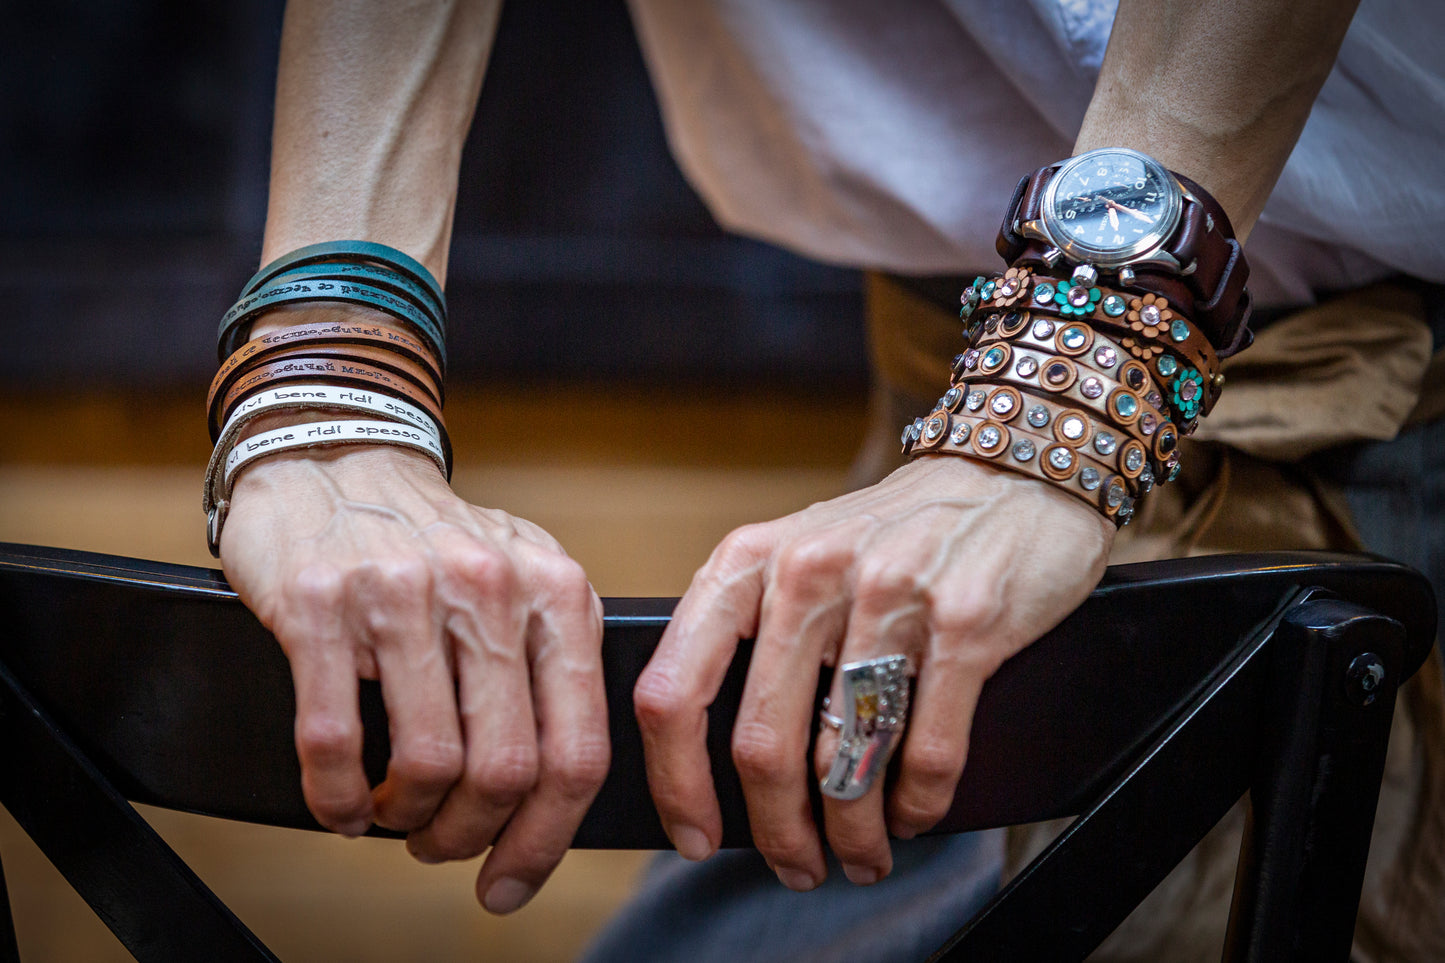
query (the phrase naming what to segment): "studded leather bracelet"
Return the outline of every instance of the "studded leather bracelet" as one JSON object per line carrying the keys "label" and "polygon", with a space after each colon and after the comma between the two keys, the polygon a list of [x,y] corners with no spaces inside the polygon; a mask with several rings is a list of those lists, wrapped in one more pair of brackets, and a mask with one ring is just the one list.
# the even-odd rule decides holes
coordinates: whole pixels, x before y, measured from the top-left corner
{"label": "studded leather bracelet", "polygon": [[1116,464],[1116,470],[1130,478],[1144,480],[1146,492],[1157,479],[1166,479],[1178,463],[1178,430],[1168,422],[1150,438],[1103,421],[1084,410],[1058,403],[1058,399],[1029,394],[1010,386],[961,383],[950,388],[939,401],[937,408],[960,414],[970,414],[1008,424],[1014,424],[1053,437],[1057,442],[1076,448],[1090,448],[1101,460]]}
{"label": "studded leather bracelet", "polygon": [[[1022,327],[1040,315],[1056,318],[1056,327],[1071,321],[1084,322],[1094,330],[1119,337],[1118,346],[1146,363],[1166,355],[1174,355],[1173,370],[1190,365],[1202,374],[1205,391],[1200,401],[1205,414],[1211,409],[1223,384],[1218,357],[1205,335],[1163,297],[1151,294],[1130,295],[1095,286],[1083,286],[1068,278],[1056,278],[1012,267],[1008,274],[991,279],[977,278],[963,295],[960,315],[968,323],[970,333]],[[1001,295],[1001,290],[1020,294]]]}
{"label": "studded leather bracelet", "polygon": [[911,457],[929,453],[957,455],[990,463],[1046,482],[1082,500],[1121,526],[1130,521],[1140,489],[1137,484],[1080,450],[1017,426],[1010,426],[989,418],[954,413],[940,409],[915,422],[906,432],[905,452]]}

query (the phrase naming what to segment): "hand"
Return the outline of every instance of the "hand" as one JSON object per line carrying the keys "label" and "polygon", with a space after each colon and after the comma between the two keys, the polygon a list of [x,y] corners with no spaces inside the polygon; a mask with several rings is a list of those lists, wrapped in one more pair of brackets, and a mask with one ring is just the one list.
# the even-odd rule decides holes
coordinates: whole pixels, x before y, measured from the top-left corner
{"label": "hand", "polygon": [[[273,456],[250,467],[239,480],[221,547],[226,574],[245,602],[279,641],[291,662],[297,698],[296,742],[307,804],[321,824],[348,835],[362,834],[371,822],[408,833],[408,849],[423,862],[470,858],[493,846],[478,876],[477,897],[493,912],[511,912],[531,898],[564,854],[609,766],[609,742],[600,658],[602,607],[580,567],[541,528],[498,511],[479,509],[456,497],[428,458],[393,447],[351,447]],[[385,781],[371,790],[362,769],[357,677],[379,678],[390,719],[392,753]]]}
{"label": "hand", "polygon": [[965,459],[935,455],[915,461],[876,485],[771,522],[739,528],[723,541],[695,577],[634,692],[652,793],[663,823],[679,852],[692,859],[706,858],[720,843],[721,821],[706,754],[706,713],[741,638],[757,639],[731,743],[756,845],[784,884],[801,891],[818,885],[826,874],[821,839],[811,817],[807,782],[826,774],[839,740],[831,729],[821,732],[811,774],[805,752],[817,720],[814,701],[819,668],[896,653],[908,654],[918,672],[910,726],[901,747],[901,774],[885,806],[882,779],[859,800],[824,799],[825,836],[853,883],[870,884],[891,871],[888,831],[906,838],[928,829],[947,813],[964,767],[972,715],[983,683],[1004,660],[1042,635],[1081,603],[1104,573],[1114,525],[1080,501],[1037,480]]}

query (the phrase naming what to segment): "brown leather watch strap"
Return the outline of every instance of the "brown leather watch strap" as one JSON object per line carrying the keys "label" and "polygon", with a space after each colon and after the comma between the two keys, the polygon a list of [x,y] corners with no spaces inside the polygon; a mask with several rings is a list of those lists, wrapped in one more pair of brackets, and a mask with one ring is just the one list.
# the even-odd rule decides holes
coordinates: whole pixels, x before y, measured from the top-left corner
{"label": "brown leather watch strap", "polygon": [[[1163,296],[1178,304],[1190,306],[1189,313],[1222,358],[1246,346],[1251,339],[1246,329],[1252,303],[1246,288],[1249,269],[1226,213],[1208,192],[1187,177],[1171,172],[1186,192],[1179,223],[1162,247],[1179,259],[1185,273],[1177,274],[1146,267],[1136,269],[1130,289]],[[996,248],[1010,266],[1047,266],[1044,256],[1053,244],[1021,235],[1019,225],[1040,218],[1043,197],[1048,184],[1063,162],[1041,168],[1021,181],[997,235]]]}

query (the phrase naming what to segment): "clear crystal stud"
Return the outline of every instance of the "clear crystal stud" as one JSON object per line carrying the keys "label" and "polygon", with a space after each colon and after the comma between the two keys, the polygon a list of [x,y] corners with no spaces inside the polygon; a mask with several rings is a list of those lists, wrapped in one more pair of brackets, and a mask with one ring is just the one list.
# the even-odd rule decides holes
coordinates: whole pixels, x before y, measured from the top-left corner
{"label": "clear crystal stud", "polygon": [[970,411],[976,411],[983,407],[986,400],[986,393],[980,389],[976,389],[968,394],[966,401],[966,405]]}
{"label": "clear crystal stud", "polygon": [[1071,441],[1078,441],[1085,437],[1088,430],[1087,424],[1083,418],[1077,415],[1070,414],[1065,416],[1058,427],[1059,432],[1067,439]]}
{"label": "clear crystal stud", "polygon": [[951,433],[950,438],[951,442],[956,445],[964,443],[968,438],[971,429],[969,424],[965,423],[961,423],[956,425]]}
{"label": "clear crystal stud", "polygon": [[1122,505],[1124,500],[1127,496],[1126,490],[1122,479],[1115,477],[1110,482],[1106,491],[1105,498],[1105,502],[1108,507],[1117,509]]}
{"label": "clear crystal stud", "polygon": [[1048,462],[1055,469],[1062,472],[1070,469],[1074,466],[1075,456],[1070,449],[1062,447],[1055,447],[1048,452]]}
{"label": "clear crystal stud", "polygon": [[1009,418],[1014,412],[1017,404],[1014,395],[1003,393],[996,394],[990,404],[991,411],[1002,418]]}
{"label": "clear crystal stud", "polygon": [[1027,439],[1022,439],[1014,444],[1012,451],[1013,456],[1017,461],[1024,462],[1030,461],[1034,457],[1036,450],[1034,444]]}
{"label": "clear crystal stud", "polygon": [[991,426],[986,426],[979,431],[976,441],[977,446],[986,451],[996,449],[1002,441],[1002,435],[998,428]]}
{"label": "clear crystal stud", "polygon": [[1080,391],[1086,397],[1092,399],[1096,399],[1102,396],[1104,389],[1103,383],[1098,377],[1087,377],[1080,385]]}
{"label": "clear crystal stud", "polygon": [[1096,363],[1105,368],[1112,368],[1118,363],[1118,355],[1114,348],[1106,345],[1097,349],[1094,356]]}
{"label": "clear crystal stud", "polygon": [[928,420],[923,430],[923,438],[928,441],[933,441],[939,438],[944,432],[946,428],[946,420],[940,416],[936,416]]}
{"label": "clear crystal stud", "polygon": [[949,388],[942,397],[940,406],[951,411],[955,410],[962,399],[963,395],[963,390],[955,386]]}
{"label": "clear crystal stud", "polygon": [[1159,308],[1153,304],[1149,304],[1142,307],[1140,311],[1140,320],[1145,324],[1151,326],[1157,326],[1161,320]]}
{"label": "clear crystal stud", "polygon": [[1145,457],[1143,451],[1139,448],[1130,448],[1125,457],[1125,467],[1131,472],[1139,471],[1143,467]]}
{"label": "clear crystal stud", "polygon": [[1141,431],[1147,436],[1152,435],[1156,429],[1158,425],[1155,415],[1151,412],[1146,412],[1141,416],[1140,423]]}
{"label": "clear crystal stud", "polygon": [[1117,440],[1114,435],[1108,432],[1100,432],[1094,439],[1093,443],[1095,448],[1100,454],[1106,455],[1112,455],[1115,451],[1117,447]]}
{"label": "clear crystal stud", "polygon": [[1101,478],[1097,469],[1090,466],[1082,469],[1079,476],[1079,480],[1081,485],[1085,490],[1092,491],[1097,489],[1101,483]]}
{"label": "clear crystal stud", "polygon": [[1016,366],[1016,371],[1019,376],[1029,378],[1036,374],[1038,367],[1038,363],[1034,358],[1025,356],[1020,359]]}
{"label": "clear crystal stud", "polygon": [[1050,419],[1050,415],[1048,409],[1041,405],[1035,405],[1028,410],[1026,417],[1029,424],[1036,428],[1046,427]]}
{"label": "clear crystal stud", "polygon": [[1035,339],[1042,341],[1051,338],[1055,330],[1055,325],[1050,321],[1046,319],[1037,319],[1032,328],[1032,333]]}

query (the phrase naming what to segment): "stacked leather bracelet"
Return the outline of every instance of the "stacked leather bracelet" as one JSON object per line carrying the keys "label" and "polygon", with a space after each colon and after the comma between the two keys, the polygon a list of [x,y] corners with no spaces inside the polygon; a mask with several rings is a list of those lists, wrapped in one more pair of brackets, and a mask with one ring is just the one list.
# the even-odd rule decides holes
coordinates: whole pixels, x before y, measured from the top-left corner
{"label": "stacked leather bracelet", "polygon": [[[266,265],[248,281],[236,303],[223,316],[217,336],[221,366],[211,384],[207,402],[209,431],[214,445],[203,492],[209,548],[216,556],[233,486],[242,469],[269,454],[304,448],[360,443],[398,445],[429,455],[449,478],[453,453],[441,413],[444,400],[446,305],[440,286],[423,265],[397,249],[366,241],[337,241],[300,248]],[[343,322],[303,325],[245,340],[253,321],[266,311],[285,304],[328,302],[364,306],[383,311],[401,323],[401,328]],[[245,429],[262,415],[298,411],[315,414],[300,423],[244,437]]]}
{"label": "stacked leather bracelet", "polygon": [[960,298],[967,346],[954,360],[951,384],[933,411],[903,428],[904,454],[949,453],[988,462],[1043,480],[1085,501],[1119,525],[1128,524],[1138,498],[1179,472],[1179,437],[1191,434],[1217,401],[1224,383],[1219,360],[1249,343],[1248,268],[1224,212],[1202,189],[1139,152],[1115,148],[1090,152],[1042,169],[1022,180],[1000,231],[998,248],[1011,264],[1003,274],[976,278]]}

